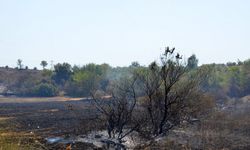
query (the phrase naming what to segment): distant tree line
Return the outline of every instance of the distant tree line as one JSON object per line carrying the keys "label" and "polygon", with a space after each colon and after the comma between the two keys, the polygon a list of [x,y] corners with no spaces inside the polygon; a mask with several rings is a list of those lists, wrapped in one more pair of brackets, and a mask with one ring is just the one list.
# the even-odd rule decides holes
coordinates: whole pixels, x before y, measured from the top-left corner
{"label": "distant tree line", "polygon": [[228,97],[242,97],[250,94],[250,60],[248,60],[241,62],[242,61],[234,62],[229,62],[226,64],[210,64],[199,67],[199,69],[208,70],[209,70],[209,77],[206,81],[203,86],[203,89],[209,92],[221,99]]}
{"label": "distant tree line", "polygon": [[[100,89],[104,90],[115,82],[124,77],[131,76],[135,68],[148,68],[140,65],[138,62],[132,62],[130,66],[126,67],[112,67],[107,64],[102,64],[100,65],[92,63],[81,66],[71,66],[68,62],[55,64],[51,69],[46,69],[48,63],[44,59],[40,64],[44,70],[36,70],[38,68],[28,69],[28,66],[24,67],[22,59],[18,59],[17,64],[17,70],[11,72],[11,68],[7,66],[3,67],[10,72],[0,70],[0,83],[6,86],[6,91],[11,91],[17,95],[22,96],[49,96],[66,95],[74,97],[91,96],[91,91],[98,86]],[[202,89],[216,96],[221,98],[229,96],[230,97],[241,97],[250,94],[250,60],[234,62],[229,62],[226,64],[211,64],[198,66],[198,60],[194,54],[187,59],[186,69],[190,72],[194,72],[198,70],[201,70],[208,73],[209,78],[205,79],[202,85]],[[18,70],[28,70],[19,72]],[[182,56],[175,55],[179,58]]]}

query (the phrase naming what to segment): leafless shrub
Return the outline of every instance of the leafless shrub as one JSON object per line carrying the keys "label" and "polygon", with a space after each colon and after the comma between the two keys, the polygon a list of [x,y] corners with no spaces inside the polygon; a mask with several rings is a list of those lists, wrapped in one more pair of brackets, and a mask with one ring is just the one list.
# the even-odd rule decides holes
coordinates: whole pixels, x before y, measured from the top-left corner
{"label": "leafless shrub", "polygon": [[134,75],[138,80],[139,86],[143,94],[143,101],[142,105],[145,111],[146,111],[145,116],[147,120],[146,124],[140,128],[140,132],[144,133],[146,137],[146,135],[157,136],[163,134],[165,134],[174,127],[182,123],[184,120],[189,121],[194,117],[198,116],[202,108],[204,96],[204,93],[200,90],[199,85],[204,77],[204,72],[197,71],[193,73],[188,72],[186,65],[182,62],[178,56],[178,53],[174,58],[172,50],[170,54],[168,47],[166,51],[162,57],[160,65],[154,62],[147,68],[143,68],[137,71]]}
{"label": "leafless shrub", "polygon": [[120,141],[126,136],[130,133],[137,129],[139,127],[139,123],[135,121],[133,121],[134,108],[136,107],[137,99],[137,98],[135,90],[135,86],[136,80],[134,79],[127,79],[125,80],[119,82],[121,83],[111,85],[107,91],[99,91],[97,90],[93,92],[92,96],[95,102],[96,107],[102,115],[101,116],[106,122],[107,131],[109,135],[110,138],[115,138],[119,140]]}
{"label": "leafless shrub", "polygon": [[94,90],[92,96],[95,102],[96,107],[103,116],[107,123],[107,130],[110,137],[115,137],[119,140],[135,130],[145,137],[152,138],[161,135],[167,134],[169,130],[181,124],[184,120],[189,121],[198,116],[204,105],[203,100],[206,99],[203,92],[200,90],[199,86],[206,72],[199,71],[189,72],[185,64],[181,60],[182,58],[179,53],[175,54],[173,49],[166,48],[166,52],[162,55],[160,64],[154,62],[149,65],[149,67],[136,67],[130,77],[121,80],[113,85],[106,91],[102,91]]}

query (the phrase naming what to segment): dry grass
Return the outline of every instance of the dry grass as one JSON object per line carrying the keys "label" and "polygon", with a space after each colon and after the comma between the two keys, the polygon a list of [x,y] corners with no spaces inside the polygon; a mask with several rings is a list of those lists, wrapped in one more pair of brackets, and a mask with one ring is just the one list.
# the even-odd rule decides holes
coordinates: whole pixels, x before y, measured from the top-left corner
{"label": "dry grass", "polygon": [[189,126],[185,128],[180,128],[176,129],[169,134],[166,138],[164,138],[159,142],[152,142],[151,144],[138,147],[138,149],[153,150],[250,150],[250,103],[243,103],[238,105],[234,108],[230,108],[225,110],[217,110],[213,112],[210,116],[203,120],[197,125]]}
{"label": "dry grass", "polygon": [[48,98],[40,97],[0,97],[0,103],[23,103],[44,102],[56,102],[73,101],[78,101],[83,100],[88,98],[77,98],[61,97],[46,97]]}
{"label": "dry grass", "polygon": [[15,133],[8,133],[8,135],[1,135],[0,138],[0,150],[40,150],[47,149],[46,147],[37,140],[36,139],[35,137],[22,135]]}
{"label": "dry grass", "polygon": [[42,150],[47,149],[44,145],[39,142],[39,138],[35,136],[36,135],[29,133],[31,134],[20,132],[15,132],[11,131],[14,127],[14,122],[11,122],[11,118],[1,118],[0,121],[0,150],[38,150]]}
{"label": "dry grass", "polygon": [[202,121],[199,126],[195,129],[190,129],[193,134],[189,138],[188,145],[191,145],[192,149],[203,149],[220,150],[224,149],[231,150],[250,150],[250,110],[248,106],[247,110],[245,105],[244,107],[240,107],[236,109],[230,109],[226,111],[216,111],[207,119]]}
{"label": "dry grass", "polygon": [[196,135],[200,140],[199,141],[200,144],[202,148],[219,149],[229,149],[246,150],[250,149],[250,115],[249,117],[250,112],[247,112],[239,114],[236,113],[230,114],[222,112],[216,112],[211,118],[206,120],[202,122]]}

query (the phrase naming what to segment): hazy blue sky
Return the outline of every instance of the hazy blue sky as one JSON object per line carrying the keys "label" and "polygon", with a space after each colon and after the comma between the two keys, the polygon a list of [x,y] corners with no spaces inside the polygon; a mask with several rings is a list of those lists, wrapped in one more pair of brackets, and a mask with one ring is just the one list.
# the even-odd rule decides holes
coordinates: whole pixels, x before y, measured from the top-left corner
{"label": "hazy blue sky", "polygon": [[199,59],[201,64],[206,63],[234,61],[238,59],[244,60],[250,58],[250,0],[132,0],[28,0],[0,0],[0,66],[8,65],[15,66],[18,58],[22,59],[24,64],[32,67],[39,66],[41,60],[54,61],[54,63],[67,61],[72,64],[85,64],[90,62],[101,63],[105,62],[115,66],[121,66],[128,65],[133,61],[137,60],[142,64],[146,64],[158,58],[163,51],[165,45],[176,46],[177,50],[187,57],[193,53],[195,53]]}

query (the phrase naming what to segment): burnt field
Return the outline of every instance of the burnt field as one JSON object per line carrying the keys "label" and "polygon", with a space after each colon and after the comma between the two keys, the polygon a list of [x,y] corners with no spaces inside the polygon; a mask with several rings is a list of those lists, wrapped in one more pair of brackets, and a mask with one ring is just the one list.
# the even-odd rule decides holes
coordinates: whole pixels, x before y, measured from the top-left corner
{"label": "burnt field", "polygon": [[43,138],[51,136],[67,136],[83,134],[89,131],[88,126],[91,126],[91,120],[95,118],[94,111],[94,107],[90,99],[73,99],[61,97],[51,98],[8,98],[4,97],[0,99],[0,112],[1,130],[10,132],[9,131],[18,133],[29,134],[33,134]]}
{"label": "burnt field", "polygon": [[[13,150],[20,149],[66,149],[66,144],[54,145],[47,144],[45,139],[49,137],[75,137],[79,135],[85,135],[91,131],[103,128],[100,121],[96,121],[97,114],[91,99],[77,99],[61,97],[47,98],[31,98],[1,97],[0,100],[0,149],[9,149]],[[225,149],[223,148],[242,150],[249,149],[250,126],[249,113],[249,102],[243,98],[238,104],[233,105],[229,104],[220,109],[217,109],[205,118],[201,119],[199,124],[178,128],[169,133],[169,136],[162,139],[161,142],[156,142],[149,146],[137,148],[140,149],[165,149],[166,147],[170,149]],[[74,149],[85,149],[86,144],[81,143],[77,143],[71,146]]]}

